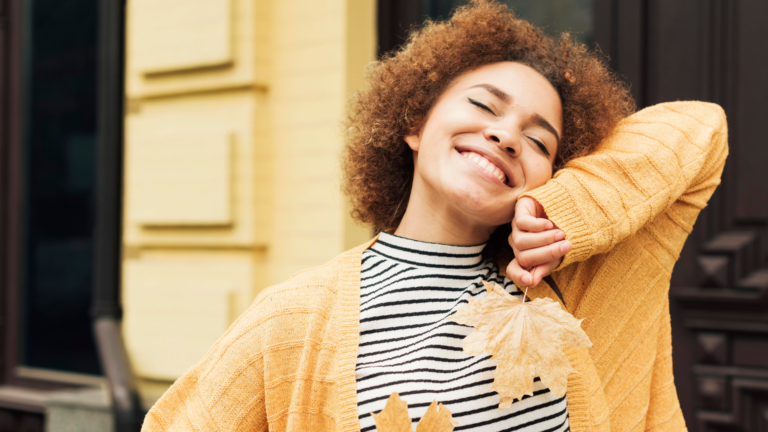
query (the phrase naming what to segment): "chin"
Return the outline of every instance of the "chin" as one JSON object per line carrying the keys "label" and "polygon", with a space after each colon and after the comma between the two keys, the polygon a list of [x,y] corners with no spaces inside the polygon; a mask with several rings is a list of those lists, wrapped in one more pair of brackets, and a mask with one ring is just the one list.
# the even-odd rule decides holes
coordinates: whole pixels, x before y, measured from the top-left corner
{"label": "chin", "polygon": [[453,193],[448,198],[459,211],[481,224],[494,227],[511,222],[514,214],[515,196],[504,194],[503,196],[475,185],[474,187],[468,188],[461,188]]}

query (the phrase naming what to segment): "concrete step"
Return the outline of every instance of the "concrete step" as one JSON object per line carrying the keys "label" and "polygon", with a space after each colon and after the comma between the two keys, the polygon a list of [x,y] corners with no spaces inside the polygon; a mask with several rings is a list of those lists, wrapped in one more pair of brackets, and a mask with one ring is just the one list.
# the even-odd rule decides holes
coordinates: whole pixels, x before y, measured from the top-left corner
{"label": "concrete step", "polygon": [[45,413],[46,423],[45,428],[46,432],[114,432],[114,423],[109,395],[105,389],[78,389],[76,390],[57,391],[50,394],[45,403],[46,409]]}

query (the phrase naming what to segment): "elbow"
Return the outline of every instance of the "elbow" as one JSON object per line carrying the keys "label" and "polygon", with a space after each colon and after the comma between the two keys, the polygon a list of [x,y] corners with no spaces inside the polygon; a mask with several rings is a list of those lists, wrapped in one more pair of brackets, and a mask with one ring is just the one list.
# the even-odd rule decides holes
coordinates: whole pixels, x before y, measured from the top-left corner
{"label": "elbow", "polygon": [[709,148],[710,160],[721,169],[724,167],[727,157],[729,153],[727,116],[723,108],[718,104],[707,102],[696,102],[698,106],[699,116],[697,116],[702,124],[711,127],[711,135],[709,141]]}
{"label": "elbow", "polygon": [[718,164],[724,167],[727,157],[729,153],[728,132],[727,118],[725,112],[722,107],[716,104],[710,104],[715,112],[713,116],[714,124],[714,132],[712,142],[714,147],[713,152],[716,156]]}

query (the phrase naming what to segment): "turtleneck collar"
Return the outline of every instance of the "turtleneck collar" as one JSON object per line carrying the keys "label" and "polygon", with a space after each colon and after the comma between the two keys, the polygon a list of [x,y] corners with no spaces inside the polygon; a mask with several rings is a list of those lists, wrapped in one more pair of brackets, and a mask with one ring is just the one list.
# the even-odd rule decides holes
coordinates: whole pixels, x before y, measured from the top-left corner
{"label": "turtleneck collar", "polygon": [[402,237],[382,232],[375,243],[370,249],[381,255],[413,266],[459,270],[467,270],[476,269],[483,264],[482,251],[487,243],[469,246],[459,246],[425,242]]}

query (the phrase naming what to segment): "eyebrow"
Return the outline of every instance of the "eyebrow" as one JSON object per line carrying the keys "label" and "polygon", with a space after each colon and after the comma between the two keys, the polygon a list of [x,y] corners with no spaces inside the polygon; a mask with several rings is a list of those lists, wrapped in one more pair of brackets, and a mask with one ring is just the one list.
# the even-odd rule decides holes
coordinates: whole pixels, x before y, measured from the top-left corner
{"label": "eyebrow", "polygon": [[497,87],[490,84],[479,84],[471,87],[472,88],[482,88],[486,90],[491,93],[502,101],[506,103],[511,103],[512,97]]}
{"label": "eyebrow", "polygon": [[533,114],[533,120],[536,124],[552,133],[556,137],[556,141],[559,148],[561,140],[558,133],[552,125],[545,119],[538,114]]}
{"label": "eyebrow", "polygon": [[[483,88],[498,98],[503,102],[508,103],[512,103],[512,97],[497,87],[490,84],[483,83],[470,87],[473,88]],[[557,131],[548,121],[538,114],[534,113],[532,117],[534,123],[552,133],[556,138],[557,143],[559,148],[561,140]]]}

